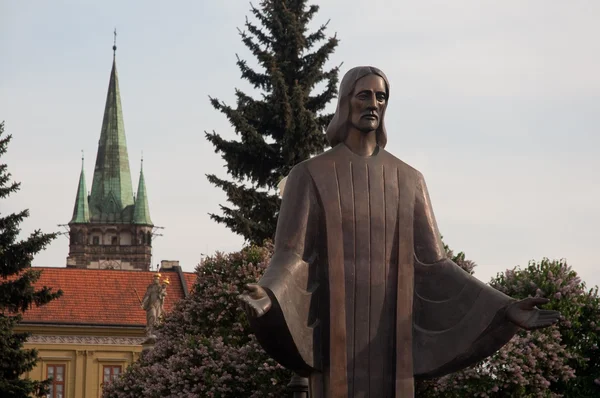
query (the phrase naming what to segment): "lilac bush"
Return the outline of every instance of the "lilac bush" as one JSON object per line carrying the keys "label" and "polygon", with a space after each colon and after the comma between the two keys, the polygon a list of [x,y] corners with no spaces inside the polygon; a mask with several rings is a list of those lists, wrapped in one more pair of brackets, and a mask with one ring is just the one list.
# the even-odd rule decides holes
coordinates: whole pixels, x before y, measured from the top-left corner
{"label": "lilac bush", "polygon": [[492,279],[491,285],[506,294],[518,299],[529,297],[545,297],[551,300],[544,308],[558,310],[563,314],[563,320],[550,328],[531,332],[521,331],[505,346],[489,358],[473,367],[439,379],[420,383],[417,396],[424,397],[577,397],[591,397],[600,396],[600,390],[592,381],[600,375],[600,359],[598,353],[598,317],[600,305],[597,288],[587,289],[574,270],[564,260],[556,261],[544,259],[539,262],[530,262],[526,268],[514,268]]}
{"label": "lilac bush", "polygon": [[474,268],[476,267],[476,263],[474,261],[466,259],[466,256],[464,252],[460,252],[456,255],[454,252],[449,246],[444,243],[444,247],[446,254],[447,258],[451,259],[452,261],[465,271],[471,275],[475,274],[474,273]]}
{"label": "lilac bush", "polygon": [[530,262],[526,268],[522,269],[516,268],[499,275],[491,281],[491,285],[504,293],[516,298],[535,297],[546,297],[552,301],[544,308],[557,310],[561,312],[563,318],[557,326],[563,343],[570,355],[566,363],[573,371],[574,375],[567,381],[560,380],[551,384],[550,389],[566,397],[595,397],[600,396],[600,389],[592,381],[600,375],[600,352],[598,348],[600,341],[600,328],[597,324],[600,313],[600,299],[597,286],[589,290],[573,269],[565,260],[550,260],[545,258],[538,262]]}
{"label": "lilac bush", "polygon": [[264,247],[248,247],[239,252],[217,255],[208,258],[196,269],[197,280],[189,296],[179,302],[175,309],[167,315],[163,324],[157,329],[157,341],[153,350],[146,353],[124,373],[120,379],[105,387],[103,398],[164,397],[213,397],[217,398],[260,397],[284,397],[284,390],[291,377],[291,373],[281,367],[264,352],[251,332],[246,317],[237,300],[245,284],[256,282],[262,274],[272,253],[272,246],[268,244]]}

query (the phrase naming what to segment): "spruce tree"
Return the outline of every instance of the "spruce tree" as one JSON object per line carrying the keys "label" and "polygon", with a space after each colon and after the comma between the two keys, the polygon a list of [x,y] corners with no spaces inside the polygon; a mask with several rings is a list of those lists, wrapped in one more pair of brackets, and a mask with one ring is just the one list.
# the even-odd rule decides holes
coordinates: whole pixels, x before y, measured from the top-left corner
{"label": "spruce tree", "polygon": [[[33,305],[40,306],[62,295],[62,291],[54,292],[45,286],[37,290],[32,286],[40,278],[40,271],[31,269],[32,256],[39,252],[55,238],[57,234],[44,234],[38,230],[34,232],[25,240],[17,240],[20,232],[19,225],[29,214],[27,209],[20,212],[5,215],[0,212],[0,396],[4,398],[18,398],[30,396],[44,396],[49,381],[36,381],[20,376],[33,369],[37,360],[37,351],[32,349],[24,350],[23,345],[30,333],[15,333],[14,329],[21,319],[21,313]],[[0,200],[19,190],[20,183],[11,182],[6,163],[0,163]],[[0,160],[6,152],[11,136],[4,136],[4,123],[0,123]]]}
{"label": "spruce tree", "polygon": [[[228,172],[233,181],[222,179],[214,175],[206,175],[209,181],[226,192],[228,200],[233,206],[229,207],[221,205],[222,215],[211,214],[212,219],[225,225],[234,232],[244,237],[247,242],[260,245],[266,240],[274,237],[280,200],[275,190],[281,178],[287,175],[294,165],[323,151],[327,144],[324,131],[332,116],[323,112],[326,106],[336,95],[339,67],[325,70],[324,65],[338,44],[337,37],[325,37],[326,23],[310,33],[308,26],[320,7],[307,4],[307,0],[262,0],[258,8],[251,6],[251,12],[259,24],[246,20],[245,31],[240,32],[243,43],[255,57],[261,70],[252,69],[245,60],[238,58],[237,65],[240,69],[242,78],[247,80],[262,96],[258,100],[239,90],[235,91],[238,105],[234,108],[214,98],[209,98],[213,107],[227,116],[240,140],[225,140],[216,133],[206,133],[206,137],[225,161]],[[317,85],[324,88],[317,91]]]}

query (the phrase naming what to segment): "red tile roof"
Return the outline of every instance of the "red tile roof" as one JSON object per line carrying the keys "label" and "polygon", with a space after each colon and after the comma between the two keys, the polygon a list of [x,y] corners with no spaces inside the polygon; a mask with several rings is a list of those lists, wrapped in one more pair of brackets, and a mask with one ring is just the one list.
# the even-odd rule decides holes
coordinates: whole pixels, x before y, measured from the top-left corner
{"label": "red tile roof", "polygon": [[[35,285],[52,287],[55,291],[62,288],[63,292],[62,297],[41,307],[34,307],[24,313],[22,322],[29,323],[78,324],[145,326],[146,322],[145,312],[140,306],[136,293],[140,299],[144,296],[147,286],[152,282],[155,272],[145,271],[135,271],[42,267],[34,267],[42,270],[41,278]],[[176,302],[184,297],[184,292],[178,273],[173,271],[161,271],[162,279],[168,276],[170,283],[168,287],[164,307],[166,312],[170,311]],[[192,289],[196,277],[195,273],[183,273],[188,290]]]}

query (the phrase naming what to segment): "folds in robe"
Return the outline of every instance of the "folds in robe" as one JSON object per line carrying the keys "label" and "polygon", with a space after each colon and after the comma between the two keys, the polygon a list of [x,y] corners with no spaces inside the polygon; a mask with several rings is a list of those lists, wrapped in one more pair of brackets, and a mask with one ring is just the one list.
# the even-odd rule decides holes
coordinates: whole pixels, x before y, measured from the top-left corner
{"label": "folds in robe", "polygon": [[437,377],[460,370],[481,360],[492,354],[509,341],[519,328],[506,320],[504,315],[505,307],[514,300],[472,276],[446,257],[423,176],[419,173],[415,201],[413,234],[415,240],[414,249],[413,352],[415,376],[428,377]]}
{"label": "folds in robe", "polygon": [[330,151],[297,165],[288,176],[277,227],[274,257],[259,284],[265,288],[273,301],[273,306],[263,317],[251,319],[251,324],[260,343],[273,358],[286,367],[310,378],[312,398],[329,397],[413,397],[413,376],[438,376],[461,369],[493,353],[510,339],[517,329],[504,318],[504,310],[511,301],[509,297],[475,279],[446,258],[422,175],[381,148],[372,157],[361,157],[353,153],[342,143]]}

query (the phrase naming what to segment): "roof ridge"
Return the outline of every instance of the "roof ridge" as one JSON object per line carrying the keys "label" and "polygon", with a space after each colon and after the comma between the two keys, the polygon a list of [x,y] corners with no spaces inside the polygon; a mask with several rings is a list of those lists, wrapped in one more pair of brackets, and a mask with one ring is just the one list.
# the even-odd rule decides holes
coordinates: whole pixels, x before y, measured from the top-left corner
{"label": "roof ridge", "polygon": [[[145,270],[116,269],[108,269],[90,268],[68,267],[60,266],[62,267],[46,266],[33,266],[32,268],[38,269],[53,270],[67,270],[76,272],[83,271],[89,271],[108,272],[112,271],[117,272],[130,272],[138,274],[151,273],[149,274],[160,273],[176,273],[176,271],[168,269],[168,270],[155,271]],[[196,271],[182,271],[183,274],[196,274]]]}

